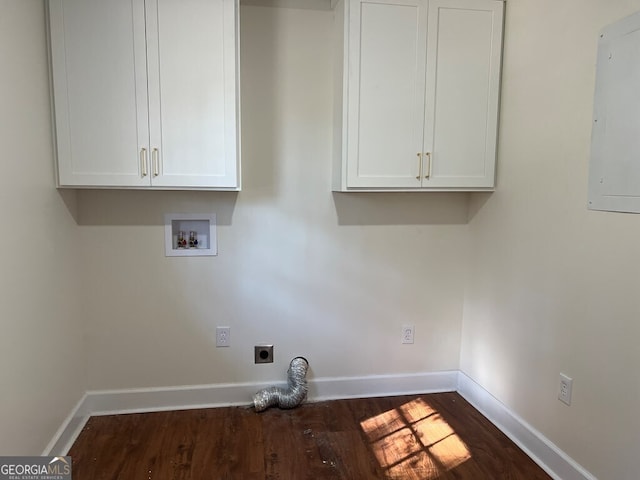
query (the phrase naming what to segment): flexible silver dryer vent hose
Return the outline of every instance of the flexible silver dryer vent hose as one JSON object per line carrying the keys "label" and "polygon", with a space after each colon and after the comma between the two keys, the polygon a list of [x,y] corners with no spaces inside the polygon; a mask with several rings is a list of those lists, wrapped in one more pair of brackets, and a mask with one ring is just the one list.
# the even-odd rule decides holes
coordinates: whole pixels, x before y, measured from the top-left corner
{"label": "flexible silver dryer vent hose", "polygon": [[272,406],[277,406],[283,409],[289,409],[297,407],[306,397],[307,393],[307,386],[306,375],[309,364],[307,360],[303,357],[296,357],[290,363],[288,371],[288,389],[284,389],[277,387],[268,387],[256,393],[253,398],[254,407],[257,412],[261,412]]}

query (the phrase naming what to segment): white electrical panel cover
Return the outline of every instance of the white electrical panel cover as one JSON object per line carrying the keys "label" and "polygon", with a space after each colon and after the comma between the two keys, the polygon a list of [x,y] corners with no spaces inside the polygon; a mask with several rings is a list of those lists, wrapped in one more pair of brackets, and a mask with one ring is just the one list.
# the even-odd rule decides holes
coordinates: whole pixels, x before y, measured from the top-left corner
{"label": "white electrical panel cover", "polygon": [[590,169],[589,175],[588,204],[589,209],[611,211],[640,213],[640,11],[603,29],[600,35],[598,47]]}

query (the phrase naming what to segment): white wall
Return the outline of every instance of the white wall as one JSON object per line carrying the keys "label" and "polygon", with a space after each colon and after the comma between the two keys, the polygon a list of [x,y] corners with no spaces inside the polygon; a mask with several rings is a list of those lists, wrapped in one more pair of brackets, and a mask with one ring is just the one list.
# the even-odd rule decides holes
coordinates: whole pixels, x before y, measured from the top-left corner
{"label": "white wall", "polygon": [[[640,390],[635,368],[640,364],[640,280],[640,218],[635,215],[595,212],[586,210],[588,166],[598,32],[603,26],[640,9],[640,1],[553,0],[511,0],[507,1],[499,159],[498,190],[488,198],[479,196],[471,207],[470,240],[470,274],[465,298],[461,364],[463,370],[600,479],[630,480],[638,478],[637,448],[640,443],[640,418],[637,413]],[[557,400],[560,371],[574,378],[573,403],[569,408]]]}
{"label": "white wall", "polygon": [[[331,194],[331,12],[245,6],[241,10],[241,45],[243,188],[242,193],[85,191],[78,193],[84,284],[88,311],[89,382],[92,389],[283,380],[290,358],[301,353],[311,361],[311,375],[316,377],[435,371],[458,368],[467,225],[467,197],[463,194],[416,195]],[[219,216],[218,257],[164,258],[163,214],[169,212],[215,212]],[[275,364],[254,366],[253,345],[263,342],[275,344]],[[231,348],[215,349],[215,326],[231,326]],[[416,344],[400,345],[401,324],[416,324]]]}
{"label": "white wall", "polygon": [[77,291],[78,228],[70,212],[74,212],[74,194],[62,196],[54,188],[51,130],[43,1],[3,0],[0,5],[0,154],[2,161],[0,180],[0,204],[2,208],[2,234],[0,238],[0,303],[2,311],[0,318],[0,386],[0,455],[39,455],[86,389],[82,328]]}

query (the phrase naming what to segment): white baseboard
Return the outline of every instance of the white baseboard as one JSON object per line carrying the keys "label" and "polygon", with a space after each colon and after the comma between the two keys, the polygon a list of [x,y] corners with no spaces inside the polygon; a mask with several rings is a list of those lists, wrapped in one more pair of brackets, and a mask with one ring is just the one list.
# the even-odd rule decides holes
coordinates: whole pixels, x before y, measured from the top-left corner
{"label": "white baseboard", "polygon": [[42,456],[62,456],[66,455],[89,418],[91,413],[86,410],[86,406],[87,394],[85,393],[62,424],[43,452]]}
{"label": "white baseboard", "polygon": [[[86,393],[85,409],[95,415],[131,413],[229,406],[251,405],[253,396],[259,390],[274,385],[286,388],[286,382],[266,382],[264,383],[238,383],[118,390],[90,391]],[[309,380],[307,401],[313,402],[336,399],[357,398],[423,393],[431,393],[457,390],[458,371],[446,371],[444,372],[393,375],[378,375],[359,377],[326,377]]]}
{"label": "white baseboard", "polygon": [[[551,442],[465,374],[458,371],[392,375],[379,375],[360,377],[326,377],[309,380],[308,401],[313,402],[337,399],[374,397],[457,391],[515,443],[555,480],[598,480]],[[245,405],[251,405],[253,395],[261,389],[274,384],[270,383],[241,383],[116,390],[90,391],[84,395],[44,451],[43,455],[65,455],[77,437],[89,416]],[[278,386],[287,386],[283,382]]]}
{"label": "white baseboard", "polygon": [[309,380],[309,387],[308,400],[313,402],[337,399],[356,398],[363,398],[428,393],[451,392],[456,391],[457,385],[458,371],[444,371],[440,372],[392,375],[379,375],[360,377],[328,377]]}
{"label": "white baseboard", "polygon": [[552,442],[494,397],[486,390],[461,371],[459,372],[458,393],[493,423],[499,429],[506,435],[555,480],[597,480],[594,476],[572,459]]}
{"label": "white baseboard", "polygon": [[[263,388],[274,385],[273,381],[266,383],[239,383],[116,390],[88,391],[71,413],[47,447],[42,455],[65,455],[77,437],[89,416],[219,407],[228,406],[251,405],[254,394]],[[446,371],[442,372],[393,375],[379,375],[360,377],[328,377],[309,380],[309,391],[307,401],[313,402],[336,399],[357,398],[452,391],[456,390],[458,371]],[[286,387],[286,383],[282,383],[278,386]]]}
{"label": "white baseboard", "polygon": [[87,409],[95,416],[115,414],[138,413],[160,411],[247,405],[251,404],[253,395],[256,391],[270,384],[246,383],[239,383],[235,384],[221,384],[165,387],[134,389],[87,391]]}

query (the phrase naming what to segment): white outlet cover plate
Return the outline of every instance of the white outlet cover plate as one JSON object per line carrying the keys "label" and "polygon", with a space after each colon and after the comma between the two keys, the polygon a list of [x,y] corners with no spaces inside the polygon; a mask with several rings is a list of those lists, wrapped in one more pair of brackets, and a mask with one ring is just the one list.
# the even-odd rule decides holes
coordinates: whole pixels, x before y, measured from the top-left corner
{"label": "white outlet cover plate", "polygon": [[230,347],[230,327],[216,327],[216,347]]}
{"label": "white outlet cover plate", "polygon": [[403,325],[402,328],[402,338],[401,340],[402,344],[413,344],[414,342],[415,325]]}
{"label": "white outlet cover plate", "polygon": [[560,389],[558,399],[567,405],[571,405],[572,385],[573,379],[564,374],[560,373]]}

